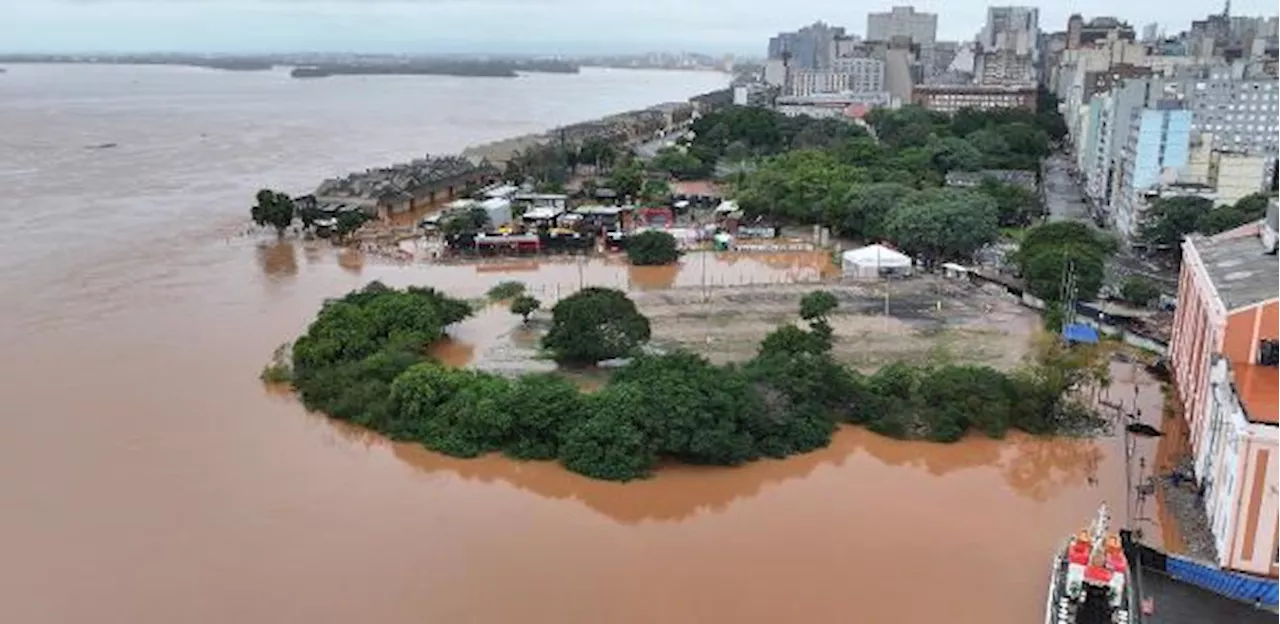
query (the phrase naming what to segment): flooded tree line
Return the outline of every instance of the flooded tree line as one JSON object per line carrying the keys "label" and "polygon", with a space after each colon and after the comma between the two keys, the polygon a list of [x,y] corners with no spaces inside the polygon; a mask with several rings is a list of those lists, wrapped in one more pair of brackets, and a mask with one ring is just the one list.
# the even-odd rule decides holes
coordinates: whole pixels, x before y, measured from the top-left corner
{"label": "flooded tree line", "polygon": [[[521,460],[557,460],[569,470],[598,479],[625,481],[648,476],[662,460],[699,465],[738,465],[765,457],[779,458],[826,447],[840,423],[859,425],[891,438],[955,442],[973,430],[998,439],[1011,428],[1034,434],[1085,432],[1101,424],[1074,390],[1107,379],[1107,358],[1097,349],[1069,347],[1052,340],[1041,342],[1028,364],[1011,372],[975,365],[892,363],[867,376],[841,365],[832,355],[833,332],[827,320],[839,301],[826,291],[814,291],[800,299],[801,324],[783,324],[765,337],[752,360],[720,366],[686,351],[659,352],[649,347],[650,323],[622,291],[591,286],[559,301],[551,310],[551,325],[541,340],[544,352],[562,366],[579,367],[624,358],[601,389],[587,393],[557,373],[524,374],[513,378],[443,365],[426,355],[430,346],[445,338],[447,328],[473,314],[474,305],[429,288],[392,289],[377,282],[326,303],[305,334],[264,373],[264,380],[290,380],[305,406],[402,441],[410,441],[455,457],[474,457],[496,452]],[[522,294],[508,287],[495,295],[518,300]]]}

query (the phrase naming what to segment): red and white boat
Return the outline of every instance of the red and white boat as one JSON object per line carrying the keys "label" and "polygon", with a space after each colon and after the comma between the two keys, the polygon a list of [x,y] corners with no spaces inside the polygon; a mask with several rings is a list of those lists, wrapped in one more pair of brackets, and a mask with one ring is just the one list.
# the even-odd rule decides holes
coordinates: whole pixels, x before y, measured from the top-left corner
{"label": "red and white boat", "polygon": [[1127,624],[1130,620],[1131,608],[1129,576],[1129,566],[1119,535],[1108,530],[1109,515],[1103,503],[1091,525],[1070,538],[1055,558],[1046,607],[1045,624]]}

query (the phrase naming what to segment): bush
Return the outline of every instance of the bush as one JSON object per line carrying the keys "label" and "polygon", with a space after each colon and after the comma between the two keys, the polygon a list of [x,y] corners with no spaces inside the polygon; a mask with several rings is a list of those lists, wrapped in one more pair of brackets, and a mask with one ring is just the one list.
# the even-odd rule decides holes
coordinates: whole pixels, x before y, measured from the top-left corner
{"label": "bush", "polygon": [[530,315],[541,308],[541,302],[537,299],[528,295],[521,295],[513,299],[509,308],[511,313],[521,316],[523,322],[527,323]]}
{"label": "bush", "polygon": [[509,456],[520,459],[553,459],[559,455],[561,445],[570,430],[586,420],[590,415],[586,398],[571,382],[552,374],[532,374],[524,376],[512,383],[504,398],[507,403],[504,409],[508,412],[517,415],[504,446],[504,452]]}
{"label": "bush", "polygon": [[609,288],[588,287],[558,302],[552,309],[552,326],[541,342],[559,363],[584,365],[629,355],[650,337],[649,320],[639,313],[634,304],[623,292]]}
{"label": "bush", "polygon": [[1161,293],[1159,287],[1150,279],[1139,276],[1131,276],[1124,281],[1121,288],[1121,295],[1125,301],[1137,305],[1146,306],[1159,297]]}
{"label": "bush", "polygon": [[326,302],[306,333],[295,342],[292,349],[293,382],[304,404],[309,408],[383,431],[395,412],[390,393],[390,383],[403,371],[425,359],[425,348],[442,337],[446,327],[467,317],[472,312],[466,303],[449,298],[432,289],[412,288],[402,291],[390,289],[378,282],[372,282],[363,289],[352,292],[340,299]]}
{"label": "bush", "polygon": [[618,481],[627,481],[647,476],[657,458],[656,449],[633,417],[637,409],[647,401],[648,396],[644,389],[629,385],[610,385],[589,397],[588,402],[591,416],[573,427],[567,432],[560,450],[560,460],[567,469],[595,478]]}
{"label": "bush", "polygon": [[643,266],[666,265],[672,264],[678,261],[681,254],[676,239],[669,233],[658,230],[648,230],[628,237],[626,241],[626,251],[629,262],[633,265]]}
{"label": "bush", "polygon": [[522,295],[526,292],[526,285],[518,281],[503,281],[489,289],[486,296],[492,301],[510,300]]}

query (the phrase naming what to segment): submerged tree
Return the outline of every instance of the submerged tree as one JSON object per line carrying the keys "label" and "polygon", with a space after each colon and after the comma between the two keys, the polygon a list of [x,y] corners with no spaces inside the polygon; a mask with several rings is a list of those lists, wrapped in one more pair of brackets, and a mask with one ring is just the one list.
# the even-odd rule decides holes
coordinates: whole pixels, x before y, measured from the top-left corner
{"label": "submerged tree", "polygon": [[650,338],[650,325],[648,319],[638,312],[634,303],[620,290],[589,286],[558,302],[552,309],[552,326],[543,339],[543,346],[552,353],[557,362],[575,364],[593,364],[600,361],[629,355]]}
{"label": "submerged tree", "polygon": [[648,230],[628,237],[626,243],[626,251],[629,262],[633,265],[642,266],[667,265],[677,262],[681,256],[676,239],[670,233],[658,230]]}
{"label": "submerged tree", "polygon": [[251,216],[255,224],[262,226],[270,226],[276,229],[278,236],[283,235],[284,230],[292,224],[295,214],[295,208],[293,200],[286,194],[262,188],[256,195],[256,203],[251,209]]}
{"label": "submerged tree", "polygon": [[541,308],[541,303],[538,299],[526,294],[522,294],[513,299],[509,308],[512,313],[521,316],[524,323],[528,323],[530,315]]}

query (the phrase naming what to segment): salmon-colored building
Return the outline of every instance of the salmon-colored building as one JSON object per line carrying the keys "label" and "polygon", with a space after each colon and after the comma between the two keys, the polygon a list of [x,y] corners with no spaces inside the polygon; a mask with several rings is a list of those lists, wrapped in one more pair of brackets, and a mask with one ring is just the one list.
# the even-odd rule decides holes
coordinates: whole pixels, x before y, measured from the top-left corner
{"label": "salmon-colored building", "polygon": [[1277,519],[1278,401],[1277,390],[1276,341],[1280,334],[1280,291],[1275,239],[1276,204],[1272,201],[1267,220],[1210,237],[1190,236],[1184,243],[1178,302],[1170,348],[1170,361],[1188,422],[1197,478],[1204,489],[1204,504],[1216,542],[1220,566],[1276,578],[1280,560],[1280,536]]}

